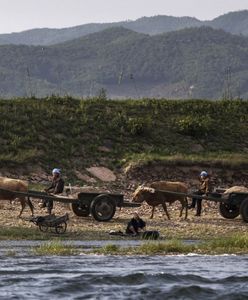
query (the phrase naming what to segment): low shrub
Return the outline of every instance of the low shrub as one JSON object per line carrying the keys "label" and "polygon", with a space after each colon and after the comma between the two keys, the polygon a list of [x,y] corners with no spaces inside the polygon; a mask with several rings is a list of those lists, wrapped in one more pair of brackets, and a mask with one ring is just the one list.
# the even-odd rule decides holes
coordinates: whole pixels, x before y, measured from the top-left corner
{"label": "low shrub", "polygon": [[196,116],[190,115],[179,119],[176,122],[176,128],[179,133],[191,136],[197,138],[205,137],[209,135],[210,134],[214,134],[215,130],[215,123],[213,119],[209,116],[208,115],[202,116]]}
{"label": "low shrub", "polygon": [[33,248],[33,253],[37,255],[73,255],[77,254],[77,252],[75,248],[71,245],[62,243],[63,242],[57,241],[51,241],[44,243],[37,247]]}

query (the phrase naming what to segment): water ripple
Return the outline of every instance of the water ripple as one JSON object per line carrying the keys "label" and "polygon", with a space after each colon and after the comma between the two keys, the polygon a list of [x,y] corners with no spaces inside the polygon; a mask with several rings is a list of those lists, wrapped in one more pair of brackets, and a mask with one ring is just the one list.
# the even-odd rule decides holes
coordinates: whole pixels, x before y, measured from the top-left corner
{"label": "water ripple", "polygon": [[60,256],[47,256],[41,257],[24,255],[20,254],[14,257],[7,257],[3,255],[0,258],[0,299],[79,299],[152,299],[197,299],[239,300],[248,299],[248,256],[210,256],[204,255],[182,256],[107,256],[85,255],[58,257]]}

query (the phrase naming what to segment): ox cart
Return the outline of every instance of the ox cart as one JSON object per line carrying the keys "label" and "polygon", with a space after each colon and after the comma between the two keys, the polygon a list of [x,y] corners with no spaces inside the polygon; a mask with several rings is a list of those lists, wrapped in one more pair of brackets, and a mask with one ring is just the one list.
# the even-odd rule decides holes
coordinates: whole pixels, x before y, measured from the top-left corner
{"label": "ox cart", "polygon": [[45,232],[47,232],[50,227],[51,231],[53,231],[54,229],[55,233],[60,234],[65,233],[67,228],[67,222],[69,219],[69,215],[66,213],[65,215],[58,217],[57,217],[53,214],[45,216],[39,216],[30,218],[29,220],[39,227],[40,231]]}
{"label": "ox cart", "polygon": [[51,200],[57,202],[65,203],[69,204],[74,214],[80,217],[86,217],[91,214],[95,220],[103,222],[111,220],[115,214],[117,207],[138,207],[141,205],[137,203],[132,203],[124,200],[124,195],[120,194],[102,193],[82,192],[77,194],[77,198],[73,198],[57,195],[53,195],[38,191],[30,190],[26,193],[17,191],[13,191],[0,188],[0,192],[8,193],[17,197],[22,196],[28,197],[34,199]]}
{"label": "ox cart", "polygon": [[234,192],[226,194],[224,193],[226,189],[217,189],[212,193],[208,195],[198,195],[187,193],[174,192],[166,190],[158,190],[161,192],[169,194],[180,195],[192,198],[196,198],[204,200],[213,201],[219,203],[219,212],[221,216],[227,219],[233,219],[241,215],[241,217],[244,222],[248,222],[248,193],[242,192]]}

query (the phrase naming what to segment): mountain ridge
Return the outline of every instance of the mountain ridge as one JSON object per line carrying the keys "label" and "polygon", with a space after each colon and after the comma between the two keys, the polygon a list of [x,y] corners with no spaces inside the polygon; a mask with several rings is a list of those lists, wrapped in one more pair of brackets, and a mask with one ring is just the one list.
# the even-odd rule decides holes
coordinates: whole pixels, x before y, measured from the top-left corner
{"label": "mountain ridge", "polygon": [[194,27],[208,26],[217,29],[222,29],[233,34],[240,34],[248,36],[248,10],[240,10],[242,11],[230,12],[220,16],[210,21],[202,21],[192,17],[176,17],[159,15],[151,17],[142,17],[134,21],[125,21],[110,23],[92,23],[59,29],[41,28],[32,29],[16,33],[4,34],[0,34],[0,44],[16,44],[39,45],[51,45],[64,42],[73,39],[81,37],[92,33],[101,31],[111,27],[117,27],[121,26],[137,32],[153,35]]}
{"label": "mountain ridge", "polygon": [[193,28],[153,36],[138,33],[122,27],[110,29],[56,45],[48,46],[5,45],[0,47],[0,95],[5,98],[31,96],[43,97],[52,94],[64,95],[69,94],[75,97],[85,97],[97,95],[100,90],[105,90],[110,98],[124,98],[131,97],[135,98],[146,97],[168,98],[172,99],[199,98],[219,99],[223,97],[248,97],[248,38],[235,35],[207,27]]}

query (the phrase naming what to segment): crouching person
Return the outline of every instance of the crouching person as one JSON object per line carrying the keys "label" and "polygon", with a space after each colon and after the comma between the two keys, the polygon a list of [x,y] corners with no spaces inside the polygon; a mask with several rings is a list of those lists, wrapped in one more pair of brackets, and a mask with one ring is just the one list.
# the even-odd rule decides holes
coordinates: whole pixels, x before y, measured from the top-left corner
{"label": "crouching person", "polygon": [[140,233],[145,231],[146,229],[146,225],[145,221],[142,220],[139,216],[137,212],[135,212],[132,219],[129,221],[126,230],[126,234],[130,234],[135,236],[140,234]]}

